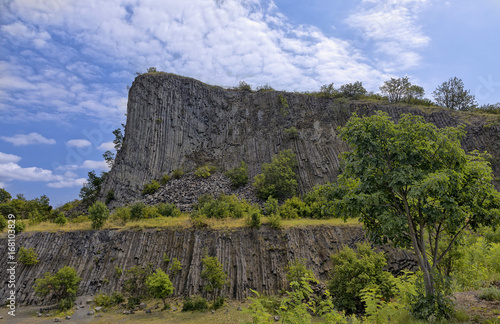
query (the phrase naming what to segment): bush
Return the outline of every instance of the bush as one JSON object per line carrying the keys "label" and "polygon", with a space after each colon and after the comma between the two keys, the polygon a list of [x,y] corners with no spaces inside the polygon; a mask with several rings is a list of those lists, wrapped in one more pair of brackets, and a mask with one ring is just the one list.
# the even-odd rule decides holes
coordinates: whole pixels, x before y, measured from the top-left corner
{"label": "bush", "polygon": [[125,298],[121,292],[113,292],[111,296],[111,301],[113,305],[117,305],[124,302],[125,300]]}
{"label": "bush", "polygon": [[201,273],[201,278],[204,280],[205,284],[203,288],[204,291],[210,294],[212,294],[212,298],[215,303],[215,298],[219,296],[219,292],[228,282],[228,275],[224,272],[222,264],[218,261],[216,257],[211,257],[207,256],[202,259],[203,269]]}
{"label": "bush", "polygon": [[126,206],[122,206],[117,208],[113,211],[112,218],[120,220],[125,224],[131,219],[131,208]]}
{"label": "bush", "polygon": [[143,194],[144,195],[152,194],[156,192],[160,187],[160,185],[156,180],[152,180],[151,183],[147,184],[144,185]]}
{"label": "bush", "polygon": [[236,89],[234,90],[247,91],[252,91],[251,86],[244,81],[240,81],[238,86],[234,88]]}
{"label": "bush", "polygon": [[290,150],[282,150],[278,156],[273,157],[271,163],[264,163],[262,167],[263,172],[255,177],[254,185],[257,190],[257,195],[262,199],[267,199],[270,195],[274,198],[281,199],[293,196],[297,192],[298,184],[296,177],[295,170],[297,166],[296,157],[294,153]]}
{"label": "bush", "polygon": [[247,184],[249,179],[248,170],[248,166],[246,162],[242,161],[241,160],[240,165],[240,166],[232,169],[226,172],[225,175],[229,178],[231,183],[231,187],[234,189],[241,187]]}
{"label": "bush", "polygon": [[158,210],[156,206],[151,206],[147,205],[144,209],[144,218],[146,219],[150,219],[159,217],[163,216],[158,212]]}
{"label": "bush", "polygon": [[278,213],[281,217],[285,219],[304,218],[309,217],[311,213],[310,208],[302,201],[297,197],[292,197],[291,199],[287,199],[278,209]]}
{"label": "bush", "polygon": [[207,300],[202,297],[199,297],[199,296],[192,299],[190,297],[186,297],[183,303],[183,307],[181,311],[185,312],[186,311],[204,311],[208,309],[209,308]]}
{"label": "bush", "polygon": [[246,221],[246,225],[251,228],[260,228],[261,224],[261,215],[260,210],[256,209],[253,209],[247,216]]}
{"label": "bush", "polygon": [[111,296],[108,295],[104,293],[100,293],[95,296],[93,300],[96,306],[107,307],[111,306],[112,305],[112,301]]}
{"label": "bush", "polygon": [[19,220],[16,220],[14,228],[15,234],[17,234],[21,232],[26,228],[26,224],[23,222]]}
{"label": "bush", "polygon": [[209,218],[218,218],[218,219],[230,217],[235,218],[239,218],[243,217],[245,212],[249,211],[251,207],[245,200],[241,201],[234,195],[229,195],[221,194],[219,197],[215,198],[209,195],[199,197],[198,202],[195,206],[194,210],[191,215],[195,217],[202,214]]}
{"label": "bush", "polygon": [[213,307],[215,311],[216,310],[222,307],[224,303],[225,299],[224,297],[220,296],[215,299]]}
{"label": "bush", "polygon": [[45,273],[44,278],[36,279],[34,289],[37,296],[44,297],[53,292],[62,310],[66,309],[67,306],[72,307],[78,290],[81,279],[77,274],[74,268],[66,266],[62,268],[55,274]]}
{"label": "bush", "polygon": [[176,276],[178,273],[182,271],[182,265],[180,261],[176,258],[175,257],[171,260],[172,262],[170,268],[169,267],[169,272],[170,272],[172,276]]}
{"label": "bush", "polygon": [[145,214],[145,204],[141,202],[136,202],[138,203],[133,204],[130,209],[130,219],[135,220],[141,219],[144,218]]}
{"label": "bush", "polygon": [[383,254],[374,252],[366,242],[362,244],[357,244],[357,252],[350,248],[346,247],[338,253],[331,256],[333,263],[333,275],[328,284],[328,288],[335,298],[333,301],[336,309],[345,311],[350,314],[355,313],[363,313],[365,306],[361,299],[361,291],[366,288],[378,288],[385,301],[388,300],[394,295],[394,278],[389,272],[382,270],[386,264],[386,260]]}
{"label": "bush", "polygon": [[140,299],[146,296],[147,291],[146,280],[153,272],[151,263],[144,267],[135,266],[125,271],[126,279],[123,284],[124,291],[129,294],[129,299],[128,301],[130,309],[130,305],[137,303],[140,303]]}
{"label": "bush", "polygon": [[201,178],[207,178],[211,176],[211,174],[215,172],[216,170],[217,169],[213,166],[212,166],[204,165],[206,166],[201,166],[196,169],[194,173],[196,177]]}
{"label": "bush", "polygon": [[286,128],[285,127],[284,132],[289,139],[297,139],[299,138],[299,134],[297,128],[293,127],[289,127],[291,128]]}
{"label": "bush", "polygon": [[166,217],[178,217],[181,215],[181,211],[177,208],[175,204],[163,203],[162,203],[157,206],[158,213]]}
{"label": "bush", "polygon": [[166,309],[166,298],[172,294],[174,289],[171,281],[170,280],[168,275],[160,269],[157,269],[155,273],[151,275],[146,279],[146,283],[149,294],[155,298],[163,299],[162,300],[164,304],[164,309]]}
{"label": "bush", "polygon": [[92,228],[95,229],[99,229],[103,226],[105,221],[108,219],[109,215],[109,211],[104,203],[97,201],[90,207],[89,208],[89,217],[92,222]]}
{"label": "bush", "polygon": [[0,214],[0,232],[2,232],[6,227],[7,229],[8,223],[8,222],[3,215]]}
{"label": "bush", "polygon": [[277,214],[274,214],[268,218],[271,228],[277,229],[281,229],[282,225],[282,220],[281,216]]}
{"label": "bush", "polygon": [[172,176],[174,179],[178,179],[180,178],[184,175],[184,171],[181,169],[176,169],[172,172]]}
{"label": "bush", "polygon": [[160,180],[160,184],[163,186],[167,184],[168,180],[169,182],[171,178],[170,177],[168,174],[165,174]]}
{"label": "bush", "polygon": [[114,192],[111,188],[111,191],[110,189],[106,195],[106,202],[104,203],[109,204],[113,199],[114,201],[115,196],[114,198]]}
{"label": "bush", "polygon": [[500,291],[499,289],[494,287],[492,287],[488,288],[482,289],[478,295],[478,298],[483,300],[492,301],[496,301],[500,300]]}
{"label": "bush", "polygon": [[18,252],[18,261],[25,265],[33,265],[38,263],[39,262],[37,253],[35,251],[32,247],[27,249],[23,247],[21,247]]}
{"label": "bush", "polygon": [[65,217],[63,213],[59,213],[57,217],[54,219],[54,223],[55,223],[62,226],[63,225],[65,225],[68,221],[66,217]]}
{"label": "bush", "polygon": [[267,215],[272,215],[277,213],[279,205],[278,204],[278,200],[274,198],[271,196],[269,196],[267,200],[264,204],[264,214]]}
{"label": "bush", "polygon": [[90,221],[89,217],[85,215],[77,215],[79,216],[70,219],[70,222],[73,223],[78,224],[76,223],[81,223]]}

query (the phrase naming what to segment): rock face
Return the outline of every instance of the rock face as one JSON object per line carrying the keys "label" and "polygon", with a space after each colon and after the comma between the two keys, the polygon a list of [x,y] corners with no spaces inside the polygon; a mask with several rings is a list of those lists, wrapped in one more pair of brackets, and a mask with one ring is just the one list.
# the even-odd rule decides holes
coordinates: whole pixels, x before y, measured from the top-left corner
{"label": "rock face", "polygon": [[[230,279],[230,284],[224,292],[228,298],[242,299],[252,295],[250,289],[271,294],[287,288],[285,267],[291,260],[304,258],[308,268],[313,270],[317,278],[325,282],[333,265],[329,256],[346,246],[355,247],[355,243],[365,240],[364,232],[360,226],[347,226],[297,228],[274,230],[264,226],[258,230],[246,229],[228,230],[192,229],[151,229],[135,231],[115,231],[111,230],[47,233],[21,233],[16,238],[17,247],[34,248],[38,255],[40,262],[32,266],[25,266],[18,263],[16,270],[16,305],[49,304],[51,301],[49,296],[43,302],[35,296],[33,287],[36,278],[42,278],[46,272],[54,273],[64,266],[73,266],[82,279],[78,295],[93,295],[99,292],[121,291],[126,278],[125,271],[137,265],[142,266],[152,263],[153,269],[161,268],[168,272],[168,265],[162,260],[165,252],[171,259],[175,257],[182,263],[182,271],[177,275],[171,276],[175,295],[186,295],[201,294],[204,283],[200,278],[203,255],[216,256],[223,266]],[[388,261],[387,270],[397,273],[403,268],[416,270],[416,264],[411,253],[384,247]],[[3,270],[0,274],[0,282],[7,287],[9,273]],[[6,300],[8,289],[0,289],[0,300]],[[0,250],[7,251],[7,240],[1,239]],[[0,258],[1,264],[7,264],[7,253],[3,253]],[[124,272],[120,277],[117,272],[117,267]]]}
{"label": "rock face", "polygon": [[[493,155],[492,165],[496,176],[500,177],[500,121],[476,115],[455,112],[443,109],[429,109],[422,111],[415,107],[320,98],[307,95],[275,91],[267,92],[257,92],[228,90],[205,84],[196,80],[165,73],[139,75],[130,89],[128,102],[126,132],[122,148],[117,155],[114,166],[109,174],[101,192],[103,200],[109,190],[113,190],[115,198],[110,207],[132,202],[140,198],[143,185],[179,168],[189,171],[200,165],[211,163],[223,170],[238,166],[241,160],[248,163],[251,176],[261,173],[261,164],[270,162],[273,155],[284,149],[292,149],[297,155],[300,192],[305,192],[316,184],[334,180],[338,174],[340,153],[349,148],[337,137],[336,128],[345,124],[353,112],[363,115],[370,115],[379,110],[385,111],[396,120],[403,112],[421,115],[439,127],[456,126],[465,122],[468,133],[463,143],[464,149],[486,151]],[[298,131],[298,137],[292,139],[285,131],[294,126]]]}

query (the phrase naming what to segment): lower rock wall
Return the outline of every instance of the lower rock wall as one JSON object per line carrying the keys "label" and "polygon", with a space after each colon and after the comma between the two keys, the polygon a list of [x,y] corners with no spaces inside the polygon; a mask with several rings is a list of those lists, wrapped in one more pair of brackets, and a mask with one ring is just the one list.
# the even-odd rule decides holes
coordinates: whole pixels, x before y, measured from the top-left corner
{"label": "lower rock wall", "polygon": [[[125,275],[117,276],[115,268],[120,268],[124,272],[134,266],[152,263],[153,269],[160,268],[166,270],[167,266],[162,258],[165,252],[171,259],[175,257],[182,263],[182,272],[170,278],[175,288],[174,295],[202,294],[203,282],[200,277],[202,269],[202,259],[205,255],[216,256],[223,265],[230,281],[224,292],[229,298],[243,299],[251,295],[250,289],[269,294],[274,294],[287,287],[285,268],[289,261],[299,258],[306,260],[308,266],[322,282],[328,280],[332,265],[330,255],[340,250],[345,245],[352,247],[357,243],[365,240],[365,233],[360,226],[323,226],[277,230],[266,227],[259,229],[216,230],[206,229],[152,229],[119,231],[113,230],[43,233],[21,233],[16,238],[17,247],[35,248],[41,262],[32,266],[25,266],[18,263],[16,270],[16,297],[18,305],[46,304],[51,302],[50,296],[43,301],[35,296],[33,287],[36,278],[42,278],[45,272],[55,272],[64,266],[73,266],[82,278],[78,295],[91,295],[101,292],[121,291],[125,280]],[[416,270],[416,263],[411,253],[386,247],[382,247],[388,258],[388,270],[395,273],[404,268]],[[8,273],[3,270],[0,274],[0,299],[7,300],[7,292]],[[5,251],[0,258],[1,264],[7,264],[7,238],[1,238],[0,250]]]}

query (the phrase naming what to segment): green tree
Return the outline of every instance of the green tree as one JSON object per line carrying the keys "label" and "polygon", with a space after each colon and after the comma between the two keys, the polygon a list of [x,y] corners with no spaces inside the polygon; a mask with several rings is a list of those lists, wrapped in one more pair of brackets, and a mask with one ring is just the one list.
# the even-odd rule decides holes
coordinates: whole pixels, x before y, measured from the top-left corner
{"label": "green tree", "polygon": [[242,161],[241,160],[240,165],[240,166],[229,170],[224,174],[230,179],[231,185],[231,187],[234,189],[241,187],[247,184],[249,179],[248,170],[248,166],[246,162]]}
{"label": "green tree", "polygon": [[176,258],[175,257],[171,260],[171,264],[169,268],[169,271],[173,277],[175,276],[182,271],[182,265],[180,261]]}
{"label": "green tree", "polygon": [[270,196],[281,199],[292,197],[297,192],[298,184],[295,171],[297,167],[296,155],[289,149],[280,152],[278,156],[273,156],[271,163],[264,163],[262,166],[263,173],[256,175],[254,185],[257,190],[257,195],[262,199],[266,199]]}
{"label": "green tree", "polygon": [[115,155],[112,151],[108,150],[102,155],[108,166],[110,168],[112,167],[114,163]]}
{"label": "green tree", "polygon": [[346,97],[357,99],[362,98],[367,92],[367,90],[363,87],[362,82],[358,81],[357,81],[353,83],[349,83],[341,86],[339,90],[345,98]]}
{"label": "green tree", "polygon": [[35,251],[32,247],[27,249],[23,247],[21,247],[18,252],[18,261],[25,265],[33,265],[38,263],[39,262],[37,253]]}
{"label": "green tree", "polygon": [[212,298],[215,303],[215,298],[219,295],[220,291],[228,282],[228,275],[224,272],[222,264],[218,262],[217,257],[211,257],[207,256],[202,259],[203,269],[201,274],[201,278],[205,280],[205,284],[203,288],[206,293],[212,294]]}
{"label": "green tree", "polygon": [[424,88],[417,85],[412,85],[408,87],[405,97],[405,102],[409,103],[413,103],[413,102],[418,100],[422,100],[424,95],[425,95],[425,91]]}
{"label": "green tree", "polygon": [[6,190],[2,188],[0,188],[0,202],[1,204],[6,203],[11,200],[12,196]]}
{"label": "green tree", "polygon": [[91,206],[95,202],[96,202],[101,190],[101,187],[105,179],[107,174],[107,173],[102,171],[101,176],[97,176],[94,170],[93,170],[88,173],[88,179],[80,191],[79,196],[82,200],[82,204],[87,207]]}
{"label": "green tree", "polygon": [[382,93],[386,94],[390,102],[398,102],[406,100],[408,90],[411,86],[411,84],[408,77],[403,77],[401,78],[391,78],[391,80],[385,81],[383,85],[379,88],[382,92]]}
{"label": "green tree", "polygon": [[109,215],[109,211],[104,203],[103,203],[99,201],[93,204],[89,209],[89,217],[92,222],[92,228],[95,229],[99,229],[103,226],[105,221],[108,219]]}
{"label": "green tree", "polygon": [[463,81],[456,77],[452,77],[447,81],[438,86],[434,92],[433,91],[433,96],[436,101],[438,105],[445,107],[449,109],[462,110],[471,110],[477,107],[477,104],[475,100],[475,96],[470,94],[470,90],[465,90]]}
{"label": "green tree", "polygon": [[339,177],[339,182],[351,181],[352,189],[336,202],[345,216],[358,214],[374,243],[391,243],[399,247],[411,248],[416,255],[424,279],[426,295],[435,295],[434,272],[462,232],[467,229],[476,230],[480,225],[488,226],[497,224],[500,216],[500,195],[492,184],[492,170],[483,153],[466,154],[459,144],[465,133],[464,127],[438,129],[435,125],[425,122],[423,117],[404,114],[396,125],[385,112],[379,112],[374,116],[361,118],[354,114],[347,124],[338,130],[341,138],[352,147],[352,151],[344,153],[345,167],[344,173]]}
{"label": "green tree", "polygon": [[76,271],[73,267],[65,266],[59,270],[56,274],[45,273],[44,278],[35,279],[35,285],[34,287],[36,295],[40,297],[44,297],[52,293],[56,296],[57,301],[59,302],[60,308],[71,308],[76,297],[80,282],[82,278],[78,276]]}
{"label": "green tree", "polygon": [[326,84],[321,86],[320,89],[319,93],[319,97],[327,98],[331,98],[336,96],[338,95],[338,91],[335,89],[334,84],[335,83],[331,83],[327,85]]}
{"label": "green tree", "polygon": [[166,302],[166,298],[172,294],[174,289],[171,281],[170,280],[168,275],[160,269],[157,269],[155,273],[146,279],[146,284],[148,291],[154,298],[162,299],[165,309],[167,305]]}

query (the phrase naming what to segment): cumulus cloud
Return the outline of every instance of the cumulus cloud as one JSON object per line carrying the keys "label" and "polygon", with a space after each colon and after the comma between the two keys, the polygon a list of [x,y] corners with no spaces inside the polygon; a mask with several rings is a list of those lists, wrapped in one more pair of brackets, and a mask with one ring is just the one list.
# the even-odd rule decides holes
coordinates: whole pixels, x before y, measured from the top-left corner
{"label": "cumulus cloud", "polygon": [[62,171],[73,171],[81,169],[96,170],[100,170],[107,171],[110,169],[106,162],[107,161],[84,160],[81,164],[77,165],[78,164],[65,165],[57,167],[57,170]]}
{"label": "cumulus cloud", "polygon": [[87,147],[92,146],[92,143],[90,141],[83,139],[74,139],[66,142],[66,145],[69,147],[83,148]]}
{"label": "cumulus cloud", "polygon": [[98,149],[104,151],[110,150],[111,151],[115,149],[115,144],[112,142],[105,142],[98,146]]}
{"label": "cumulus cloud", "polygon": [[57,143],[54,139],[50,139],[46,138],[40,134],[33,132],[32,133],[26,134],[18,134],[11,137],[6,136],[2,136],[0,137],[1,139],[14,145],[15,146],[21,146],[39,144],[47,144],[52,145]]}
{"label": "cumulus cloud", "polygon": [[21,160],[21,157],[16,155],[0,152],[0,163],[16,163]]}

